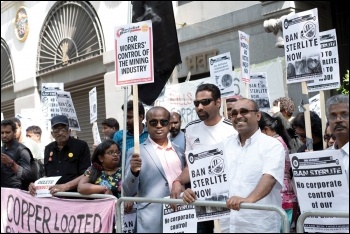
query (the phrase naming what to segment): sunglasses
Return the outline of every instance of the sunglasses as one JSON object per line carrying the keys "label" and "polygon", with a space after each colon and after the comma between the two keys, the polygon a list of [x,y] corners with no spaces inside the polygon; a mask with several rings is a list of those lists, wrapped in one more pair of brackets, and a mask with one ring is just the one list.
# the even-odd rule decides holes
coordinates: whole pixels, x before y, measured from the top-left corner
{"label": "sunglasses", "polygon": [[209,99],[196,100],[193,102],[196,108],[197,106],[198,108],[199,104],[201,104],[204,106],[207,106],[208,105],[213,101],[215,100],[212,98],[207,98]]}
{"label": "sunglasses", "polygon": [[251,110],[244,108],[240,108],[239,110],[233,109],[231,113],[232,117],[234,117],[238,115],[238,114],[245,115],[246,115],[251,112],[258,112],[258,110]]}
{"label": "sunglasses", "polygon": [[324,137],[324,141],[328,141],[332,138],[334,140],[336,140],[336,136],[333,134],[325,134]]}
{"label": "sunglasses", "polygon": [[162,127],[170,125],[169,124],[169,120],[165,119],[158,120],[156,119],[151,119],[153,120],[149,120],[148,123],[150,126],[154,127],[158,126],[158,123],[160,123]]}

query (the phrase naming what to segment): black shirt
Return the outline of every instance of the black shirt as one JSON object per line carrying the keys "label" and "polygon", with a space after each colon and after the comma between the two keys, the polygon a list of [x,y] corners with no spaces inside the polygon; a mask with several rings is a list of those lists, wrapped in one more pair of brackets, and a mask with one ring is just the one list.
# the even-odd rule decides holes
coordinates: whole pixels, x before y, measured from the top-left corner
{"label": "black shirt", "polygon": [[[17,173],[16,173],[9,167],[4,164],[1,164],[1,187],[16,188],[26,190],[29,188],[25,188],[25,184],[27,185],[28,183],[24,183],[24,181],[28,181],[30,179],[31,175],[30,160],[30,156],[29,149],[15,139],[12,142],[10,147],[6,149],[6,145],[4,144],[1,149],[2,153],[7,155],[19,165]],[[19,145],[22,145],[23,151],[18,149]]]}
{"label": "black shirt", "polygon": [[[91,157],[89,148],[86,142],[69,136],[69,139],[64,147],[60,150],[58,146],[56,141],[49,144],[45,147],[44,155],[45,173],[46,177],[62,176],[57,182],[57,184],[63,184],[75,179],[84,173],[87,168],[91,165]],[[75,189],[70,191],[76,191]]]}

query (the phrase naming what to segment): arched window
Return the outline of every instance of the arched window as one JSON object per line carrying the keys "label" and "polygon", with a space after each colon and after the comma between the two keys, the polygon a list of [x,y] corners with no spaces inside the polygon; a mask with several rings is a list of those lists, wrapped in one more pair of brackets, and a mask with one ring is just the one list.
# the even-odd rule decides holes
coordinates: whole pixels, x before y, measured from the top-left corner
{"label": "arched window", "polygon": [[14,75],[12,61],[10,51],[5,40],[1,38],[1,89],[8,87],[13,85],[14,81]]}
{"label": "arched window", "polygon": [[90,3],[82,1],[58,1],[52,8],[45,20],[40,36],[38,49],[37,66],[37,76],[41,75],[84,60],[90,59],[103,54],[105,48],[104,43],[102,29],[96,13]]}

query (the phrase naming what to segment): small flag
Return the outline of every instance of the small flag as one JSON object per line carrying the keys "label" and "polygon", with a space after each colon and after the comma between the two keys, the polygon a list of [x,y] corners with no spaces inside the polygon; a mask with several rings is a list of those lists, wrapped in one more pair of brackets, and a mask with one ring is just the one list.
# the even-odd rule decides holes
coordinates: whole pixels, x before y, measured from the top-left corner
{"label": "small flag", "polygon": [[132,23],[148,20],[152,20],[153,34],[153,43],[154,65],[154,83],[142,84],[138,85],[138,91],[139,99],[144,103],[151,106],[158,97],[176,66],[181,63],[182,63],[180,53],[178,41],[175,21],[172,3],[172,1],[132,1]]}

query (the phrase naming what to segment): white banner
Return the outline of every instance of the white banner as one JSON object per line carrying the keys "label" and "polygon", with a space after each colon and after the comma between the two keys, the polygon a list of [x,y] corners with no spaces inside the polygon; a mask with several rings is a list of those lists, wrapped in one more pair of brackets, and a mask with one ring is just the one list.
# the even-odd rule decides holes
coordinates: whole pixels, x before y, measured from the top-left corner
{"label": "white banner", "polygon": [[[197,220],[194,206],[189,204],[190,205],[177,205],[177,212],[174,212],[170,205],[171,204],[163,204],[163,233],[196,233],[197,231]],[[166,197],[164,198],[168,198],[170,197]]]}
{"label": "white banner", "polygon": [[[310,210],[337,211],[345,211],[349,212],[349,189],[346,175],[340,150],[325,150],[321,151],[314,151],[302,153],[290,154],[290,158],[296,187],[298,200],[300,207],[301,213]],[[307,217],[304,223],[304,228],[305,232],[342,232],[349,233],[349,218],[321,217]]]}
{"label": "white banner", "polygon": [[283,34],[285,45],[285,58],[287,69],[287,83],[294,83],[316,79],[322,77],[321,56],[321,48],[319,42],[319,28],[317,8],[283,17],[282,21],[283,27]]}

